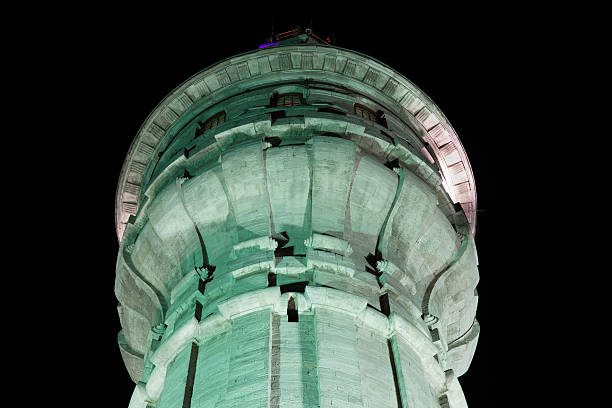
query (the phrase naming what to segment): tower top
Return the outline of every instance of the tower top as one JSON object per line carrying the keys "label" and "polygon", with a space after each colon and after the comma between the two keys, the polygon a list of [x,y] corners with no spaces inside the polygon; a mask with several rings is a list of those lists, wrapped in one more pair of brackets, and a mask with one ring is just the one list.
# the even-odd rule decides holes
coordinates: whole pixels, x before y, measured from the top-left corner
{"label": "tower top", "polygon": [[279,33],[272,33],[271,37],[269,37],[267,42],[262,44],[258,48],[260,49],[280,45],[289,45],[312,44],[317,44],[330,45],[331,41],[330,38],[324,39],[315,34],[310,28],[302,28],[300,25],[290,30]]}
{"label": "tower top", "polygon": [[[135,217],[142,205],[154,191],[150,190],[153,174],[161,157],[169,146],[173,137],[185,124],[190,112],[201,111],[220,100],[242,92],[248,88],[268,86],[279,82],[279,77],[286,81],[296,80],[335,84],[347,92],[357,93],[362,97],[381,101],[386,111],[411,128],[422,146],[422,153],[442,177],[442,186],[453,202],[463,209],[473,232],[475,234],[477,197],[475,182],[469,159],[455,131],[442,112],[429,97],[410,81],[392,68],[364,54],[331,45],[310,31],[298,28],[271,36],[272,42],[264,44],[257,49],[226,59],[197,73],[174,90],[156,107],[143,124],[131,145],[122,169],[117,189],[115,213],[117,235],[120,242],[130,217]],[[402,141],[391,138],[396,144]]]}
{"label": "tower top", "polygon": [[136,385],[129,408],[214,406],[292,406],[349,405],[403,407],[415,400],[418,406],[467,408],[457,377],[468,370],[480,332],[475,316],[478,300],[478,261],[473,233],[476,199],[473,175],[458,137],[434,102],[398,72],[364,54],[336,47],[307,30],[298,28],[271,36],[276,43],[221,61],[190,78],[164,99],[145,121],[126,157],[117,192],[117,232],[120,240],[114,288],[122,328],[117,338],[125,365]]}

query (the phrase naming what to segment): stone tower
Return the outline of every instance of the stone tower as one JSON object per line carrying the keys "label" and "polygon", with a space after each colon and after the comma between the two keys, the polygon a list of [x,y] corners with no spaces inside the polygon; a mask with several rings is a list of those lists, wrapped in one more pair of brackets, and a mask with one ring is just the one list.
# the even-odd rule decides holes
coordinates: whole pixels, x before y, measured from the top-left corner
{"label": "stone tower", "polygon": [[453,128],[433,102],[401,74],[366,55],[329,45],[311,32],[298,30],[279,34],[255,50],[224,60],[187,80],[160,103],[144,122],[129,150],[120,177],[116,198],[116,225],[119,242],[115,289],[121,326],[117,341],[127,369],[136,386],[129,404],[130,408],[278,407],[467,407],[458,379],[468,369],[478,340],[479,326],[476,320],[478,263],[474,241],[476,197],[474,180],[468,158]]}

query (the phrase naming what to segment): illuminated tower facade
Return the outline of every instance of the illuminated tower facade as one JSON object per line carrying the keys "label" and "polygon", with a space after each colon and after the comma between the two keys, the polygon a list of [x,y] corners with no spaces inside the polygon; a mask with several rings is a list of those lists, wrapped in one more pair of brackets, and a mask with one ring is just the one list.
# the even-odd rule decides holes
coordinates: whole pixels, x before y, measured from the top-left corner
{"label": "illuminated tower facade", "polygon": [[259,49],[227,59],[191,77],[163,100],[145,121],[130,148],[121,173],[116,198],[116,226],[120,245],[116,269],[115,291],[122,328],[117,339],[128,372],[136,384],[130,408],[226,407],[467,407],[458,379],[469,368],[480,330],[476,320],[478,269],[474,240],[476,193],[471,166],[456,133],[433,102],[401,74],[366,55],[329,45],[307,30],[280,34]]}

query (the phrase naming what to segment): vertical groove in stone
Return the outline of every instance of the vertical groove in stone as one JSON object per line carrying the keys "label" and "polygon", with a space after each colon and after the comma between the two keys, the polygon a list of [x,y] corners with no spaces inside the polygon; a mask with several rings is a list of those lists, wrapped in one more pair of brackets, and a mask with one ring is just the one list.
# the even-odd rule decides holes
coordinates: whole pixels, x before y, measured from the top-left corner
{"label": "vertical groove in stone", "polygon": [[270,331],[269,372],[269,395],[268,408],[279,408],[280,392],[280,316],[272,312],[271,317]]}
{"label": "vertical groove in stone", "polygon": [[[263,144],[262,147],[262,154],[263,166],[264,180],[269,217],[269,235],[271,236],[276,233],[274,223],[272,208],[269,189],[268,184],[267,157],[267,150]],[[266,143],[264,140],[262,143]]]}
{"label": "vertical groove in stone", "polygon": [[182,408],[190,408],[193,391],[194,382],[197,364],[197,359],[199,350],[199,346],[194,342],[192,344],[187,375],[184,397],[183,401]]}
{"label": "vertical groove in stone", "polygon": [[314,154],[312,146],[312,138],[309,139],[310,144],[308,145],[306,150],[309,169],[309,187],[307,201],[306,211],[304,219],[303,227],[305,232],[303,233],[307,237],[311,237],[313,233],[312,226],[312,207],[313,187],[314,181],[313,177],[314,161]]}
{"label": "vertical groove in stone", "polygon": [[398,182],[395,195],[392,204],[389,209],[386,216],[378,236],[376,247],[376,252],[382,256],[383,250],[383,242],[384,236],[389,219],[392,212],[395,206],[399,199],[402,190],[404,178],[404,169],[400,167],[397,172],[398,176]]}
{"label": "vertical groove in stone", "polygon": [[202,254],[202,268],[209,266],[209,263],[207,251],[204,240],[201,234],[194,217],[189,211],[186,204],[183,192],[182,187],[183,182],[188,178],[184,177],[182,178],[177,178],[176,185],[178,190],[178,194],[180,198],[183,208],[186,214],[193,224],[200,243]]}
{"label": "vertical groove in stone", "polygon": [[[182,408],[191,408],[191,401],[193,393],[194,383],[196,372],[199,349],[199,346],[196,342],[192,342],[191,352],[190,355],[184,395]],[[203,306],[200,302],[196,300],[195,305],[194,317],[199,323],[201,320]],[[200,288],[202,280],[198,282]]]}
{"label": "vertical groove in stone", "polygon": [[389,294],[385,293],[379,297],[380,307],[381,311],[384,315],[388,317],[390,314]]}
{"label": "vertical groove in stone", "polygon": [[349,185],[346,203],[345,216],[344,226],[343,239],[348,240],[352,240],[352,229],[350,207],[351,194],[357,170],[361,160],[362,156],[356,152],[355,155],[354,164]]}
{"label": "vertical groove in stone", "polygon": [[387,343],[389,351],[389,355],[390,359],[394,382],[396,393],[398,407],[405,408],[409,407],[402,401],[406,401],[405,388],[404,384],[405,384],[402,372],[401,366],[401,362],[399,356],[399,352],[397,348],[397,344],[395,334],[388,339]]}

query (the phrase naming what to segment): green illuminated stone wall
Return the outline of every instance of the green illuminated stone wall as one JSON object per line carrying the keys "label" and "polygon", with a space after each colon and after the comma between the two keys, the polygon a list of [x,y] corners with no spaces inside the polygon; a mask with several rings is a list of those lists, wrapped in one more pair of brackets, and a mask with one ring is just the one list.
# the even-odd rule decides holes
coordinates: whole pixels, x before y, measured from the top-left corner
{"label": "green illuminated stone wall", "polygon": [[[308,52],[336,53],[333,48],[307,45],[260,51],[233,60],[215,74],[217,91],[195,79],[173,103],[172,125],[150,124],[145,132],[159,136],[131,150],[120,182],[121,209],[133,212],[121,227],[115,290],[122,327],[118,340],[126,366],[136,384],[130,407],[399,407],[466,406],[457,378],[468,369],[480,330],[475,318],[478,275],[474,240],[464,204],[453,201],[441,159],[423,138],[418,119],[409,120],[399,104],[393,105],[384,84],[344,80],[338,75],[321,75],[308,68]],[[272,64],[274,53],[280,68],[292,66],[286,76],[269,71],[254,78],[245,74],[252,58]],[[355,114],[355,102],[384,114],[385,121],[372,121]],[[274,99],[285,93],[300,93],[303,102],[297,106],[275,106]],[[205,120],[223,111],[226,119],[222,124],[204,131]],[[298,70],[291,60],[298,51],[303,65]],[[149,160],[137,155],[149,152]]]}

